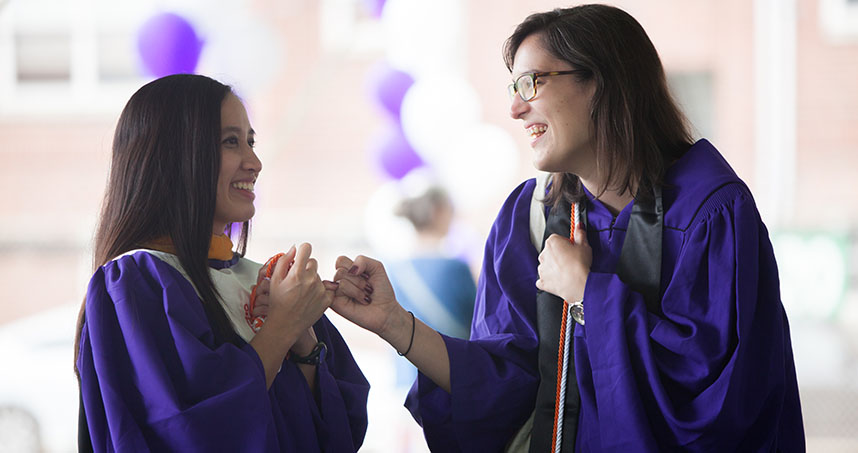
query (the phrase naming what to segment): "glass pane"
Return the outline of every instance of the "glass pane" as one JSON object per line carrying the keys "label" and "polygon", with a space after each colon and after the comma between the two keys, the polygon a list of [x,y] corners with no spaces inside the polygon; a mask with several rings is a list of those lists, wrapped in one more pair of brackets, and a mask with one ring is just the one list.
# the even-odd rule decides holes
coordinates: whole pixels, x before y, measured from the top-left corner
{"label": "glass pane", "polygon": [[18,82],[39,81],[68,81],[70,77],[70,60],[71,50],[69,33],[54,32],[52,33],[19,33],[15,39],[15,46],[17,70],[17,78]]}

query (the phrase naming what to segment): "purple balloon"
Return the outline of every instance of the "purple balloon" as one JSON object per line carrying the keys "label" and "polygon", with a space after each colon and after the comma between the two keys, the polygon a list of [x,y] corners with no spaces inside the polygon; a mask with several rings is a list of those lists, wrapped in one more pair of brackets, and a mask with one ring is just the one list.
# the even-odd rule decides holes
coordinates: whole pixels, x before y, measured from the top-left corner
{"label": "purple balloon", "polygon": [[414,81],[413,77],[407,73],[390,67],[386,62],[381,62],[371,69],[368,75],[367,82],[370,93],[381,106],[398,120],[399,119],[402,101],[409,88],[413,85]]}
{"label": "purple balloon", "polygon": [[370,151],[378,165],[386,175],[397,180],[402,178],[412,170],[425,164],[411,146],[407,140],[401,128],[398,124],[392,124],[384,130],[371,142]]}
{"label": "purple balloon", "polygon": [[363,0],[363,5],[368,14],[375,18],[380,18],[382,14],[383,8],[386,0]]}
{"label": "purple balloon", "polygon": [[137,38],[138,49],[144,66],[147,72],[157,77],[180,73],[193,73],[197,65],[203,44],[193,27],[185,18],[173,13],[160,13],[147,20],[139,30]]}

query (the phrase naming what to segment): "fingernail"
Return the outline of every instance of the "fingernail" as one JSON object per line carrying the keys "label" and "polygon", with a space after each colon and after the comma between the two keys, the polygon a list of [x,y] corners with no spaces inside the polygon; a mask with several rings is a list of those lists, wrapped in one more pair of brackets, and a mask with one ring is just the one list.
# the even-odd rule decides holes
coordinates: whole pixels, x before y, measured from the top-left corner
{"label": "fingernail", "polygon": [[367,272],[365,272],[361,274],[361,277],[366,280],[369,280],[370,276]]}
{"label": "fingernail", "polygon": [[374,290],[371,285],[367,284],[366,285],[364,289],[364,290],[367,295],[371,295],[372,294]]}
{"label": "fingernail", "polygon": [[359,268],[355,265],[354,265],[348,270],[349,274],[356,275]]}
{"label": "fingernail", "polygon": [[365,302],[369,304],[370,303],[372,302],[371,298],[369,296],[365,296],[364,299]]}

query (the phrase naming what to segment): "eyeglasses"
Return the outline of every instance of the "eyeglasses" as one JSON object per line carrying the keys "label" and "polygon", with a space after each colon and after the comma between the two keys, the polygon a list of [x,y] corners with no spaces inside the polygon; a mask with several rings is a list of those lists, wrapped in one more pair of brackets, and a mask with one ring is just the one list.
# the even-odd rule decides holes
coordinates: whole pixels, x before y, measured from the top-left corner
{"label": "eyeglasses", "polygon": [[558,71],[529,73],[520,75],[514,82],[508,86],[508,91],[511,100],[517,93],[523,101],[528,102],[536,96],[537,92],[537,78],[542,77],[581,73],[584,71],[580,70],[576,70]]}

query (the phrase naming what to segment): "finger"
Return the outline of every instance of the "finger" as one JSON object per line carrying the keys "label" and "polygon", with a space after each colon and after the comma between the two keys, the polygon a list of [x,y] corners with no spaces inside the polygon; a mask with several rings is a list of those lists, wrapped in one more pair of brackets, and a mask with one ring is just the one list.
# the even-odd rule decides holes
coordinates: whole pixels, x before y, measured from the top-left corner
{"label": "finger", "polygon": [[365,272],[371,276],[380,272],[383,273],[384,269],[382,263],[366,256],[360,255],[354,259],[354,265],[349,272],[355,275],[360,275]]}
{"label": "finger", "polygon": [[362,280],[360,276],[355,275],[348,272],[348,269],[344,268],[339,268],[335,273],[332,280],[336,282],[340,282],[343,280],[348,280],[355,284],[355,285],[359,285]]}
{"label": "finger", "polygon": [[257,281],[258,284],[262,281],[264,280],[267,268],[267,266],[263,264],[260,268],[258,272]]}
{"label": "finger", "polygon": [[549,244],[553,247],[564,243],[568,241],[568,238],[562,236],[555,233],[556,234],[551,234],[547,240],[546,241],[546,245],[548,246]]}
{"label": "finger", "polygon": [[309,273],[316,274],[318,273],[318,263],[316,259],[312,258],[311,258],[307,261],[306,268],[307,272]]}
{"label": "finger", "polygon": [[354,299],[359,302],[366,303],[371,303],[371,297],[362,284],[362,280],[358,282],[353,279],[344,279],[339,282],[339,286],[336,292],[338,296],[343,296]]}
{"label": "finger", "polygon": [[335,281],[333,281],[323,280],[322,282],[326,290],[331,291],[335,291],[339,288],[339,283]]}
{"label": "finger", "polygon": [[586,232],[583,222],[579,222],[575,229],[574,236],[576,244],[581,245],[586,245],[588,244]]}
{"label": "finger", "polygon": [[324,305],[326,309],[331,307],[336,295],[336,291],[332,291],[326,290],[324,293]]}
{"label": "finger", "polygon": [[335,264],[335,268],[344,268],[348,270],[349,269],[353,266],[353,261],[349,258],[345,256],[339,256],[336,261]]}
{"label": "finger", "polygon": [[262,296],[266,296],[270,294],[270,288],[271,284],[270,280],[266,279],[265,278],[262,282],[257,285],[257,295]]}
{"label": "finger", "polygon": [[310,255],[312,251],[312,246],[308,243],[303,243],[298,246],[295,255],[293,269],[299,270],[299,272],[306,269]]}
{"label": "finger", "polygon": [[291,263],[295,259],[297,251],[295,245],[292,245],[288,251],[282,256],[278,260],[272,273],[272,277],[276,277],[280,280],[284,279],[290,269]]}
{"label": "finger", "polygon": [[367,278],[362,275],[357,275],[350,274],[345,268],[340,268],[335,274],[334,281],[339,282],[346,280],[356,287],[363,290],[366,295],[370,295],[374,292],[374,288]]}
{"label": "finger", "polygon": [[350,319],[349,316],[353,311],[355,302],[347,298],[343,297],[336,297],[332,302],[331,307],[330,307],[333,311],[347,319]]}

